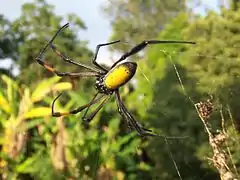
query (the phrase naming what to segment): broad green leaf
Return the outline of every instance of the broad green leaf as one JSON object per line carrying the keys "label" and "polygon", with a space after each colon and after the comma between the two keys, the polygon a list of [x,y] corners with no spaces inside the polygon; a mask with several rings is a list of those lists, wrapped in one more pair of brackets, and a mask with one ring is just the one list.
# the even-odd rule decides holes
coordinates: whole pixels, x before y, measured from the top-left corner
{"label": "broad green leaf", "polygon": [[43,117],[51,115],[51,108],[49,107],[37,107],[39,108],[34,108],[29,111],[28,112],[24,114],[24,118],[30,118]]}
{"label": "broad green leaf", "polygon": [[20,103],[19,102],[15,102],[17,107],[18,110],[19,108],[19,112],[22,112],[19,114],[24,114],[22,113],[30,111],[28,110],[31,109],[32,105],[32,103],[30,97],[30,92],[29,88],[26,87],[24,90],[23,94],[21,98]]}
{"label": "broad green leaf", "polygon": [[38,152],[38,153],[24,161],[24,162],[16,167],[17,172],[22,173],[31,172],[35,172],[36,170],[36,162],[41,159],[42,152]]}
{"label": "broad green leaf", "polygon": [[9,102],[12,103],[14,98],[13,96],[14,89],[17,90],[18,88],[18,86],[12,79],[5,75],[2,75],[2,79],[7,85],[7,97]]}
{"label": "broad green leaf", "polygon": [[1,77],[4,82],[9,85],[11,84],[16,90],[18,87],[17,83],[12,79],[9,77],[5,75],[2,75]]}
{"label": "broad green leaf", "polygon": [[52,90],[56,90],[60,91],[72,89],[72,84],[68,82],[62,82],[55,84],[52,88]]}
{"label": "broad green leaf", "polygon": [[10,112],[11,114],[11,109],[9,104],[6,98],[5,98],[1,92],[0,93],[0,108],[5,111],[5,112],[9,114]]}
{"label": "broad green leaf", "polygon": [[41,82],[40,83],[33,92],[31,98],[33,102],[35,102],[39,101],[47,94],[52,90],[54,84],[60,80],[60,77],[56,77],[58,76],[51,78],[43,81]]}

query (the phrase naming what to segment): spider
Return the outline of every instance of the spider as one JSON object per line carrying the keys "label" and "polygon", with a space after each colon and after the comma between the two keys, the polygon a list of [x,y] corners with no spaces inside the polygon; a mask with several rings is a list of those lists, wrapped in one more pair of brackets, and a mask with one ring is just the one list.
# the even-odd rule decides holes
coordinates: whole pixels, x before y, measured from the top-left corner
{"label": "spider", "polygon": [[[138,135],[143,136],[160,136],[150,130],[143,127],[133,116],[127,109],[122,100],[118,89],[127,83],[132,79],[135,74],[138,65],[134,62],[121,62],[131,56],[137,53],[143,49],[148,45],[152,44],[171,43],[176,43],[195,44],[195,42],[186,41],[166,40],[146,40],[142,42],[134,47],[129,51],[124,54],[108,69],[102,66],[96,62],[97,57],[99,50],[101,47],[110,45],[121,42],[119,40],[97,45],[94,56],[92,59],[92,62],[95,67],[88,66],[77,62],[68,57],[63,53],[57,50],[57,49],[53,42],[60,32],[67,28],[69,26],[69,22],[60,28],[51,39],[40,52],[36,58],[37,62],[49,71],[61,77],[65,76],[72,77],[95,77],[96,79],[95,87],[97,91],[90,102],[68,112],[54,112],[54,105],[56,101],[61,95],[60,93],[54,100],[52,104],[52,116],[58,117],[71,114],[75,114],[80,112],[86,109],[84,114],[82,117],[83,121],[88,124],[95,116],[99,111],[108,101],[113,94],[115,95],[118,109],[119,113],[126,122],[128,126],[131,130],[136,130]],[[89,72],[81,72],[77,73],[73,72],[62,72],[58,71],[52,66],[45,62],[43,55],[49,46],[62,60],[66,62],[86,69]],[[92,105],[101,102],[95,110],[91,114],[87,116],[87,112]]]}

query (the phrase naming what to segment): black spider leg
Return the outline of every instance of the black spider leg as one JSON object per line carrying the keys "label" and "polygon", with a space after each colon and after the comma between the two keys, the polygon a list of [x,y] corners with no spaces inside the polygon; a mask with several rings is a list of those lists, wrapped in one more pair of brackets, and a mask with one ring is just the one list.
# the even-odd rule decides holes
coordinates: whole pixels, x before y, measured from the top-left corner
{"label": "black spider leg", "polygon": [[74,61],[66,56],[62,53],[58,51],[57,51],[56,47],[52,44],[55,39],[59,34],[59,33],[65,29],[69,26],[69,23],[67,23],[58,30],[53,37],[45,46],[40,52],[38,56],[36,58],[37,62],[41,65],[47,69],[52,72],[54,72],[55,69],[49,65],[49,64],[44,61],[42,57],[49,45],[55,53],[59,56],[66,62],[82,67],[86,69],[91,70],[91,71],[100,73],[100,71],[95,69],[91,67]]}
{"label": "black spider leg", "polygon": [[152,131],[143,127],[142,126],[128,111],[124,104],[123,103],[120,97],[119,91],[117,90],[115,94],[116,94],[117,99],[117,103],[119,110],[119,111],[122,116],[127,122],[130,127],[130,129],[135,129],[140,136],[151,136],[160,137],[168,139],[179,139],[188,138],[188,136],[169,136],[161,135],[153,133],[149,133],[152,132]]}
{"label": "black spider leg", "polygon": [[81,72],[77,73],[73,72],[60,72],[56,70],[54,70],[54,72],[57,76],[61,77],[65,76],[74,77],[72,78],[76,77],[74,78],[79,77],[98,77],[99,75],[98,73],[94,72]]}
{"label": "black spider leg", "polygon": [[[82,115],[82,120],[86,122],[83,123],[86,124],[88,123],[84,123],[87,122],[86,117],[87,113],[88,112],[90,108],[94,103],[93,103],[97,97],[99,93],[100,92],[97,92],[89,103],[89,105],[84,113],[83,117]],[[85,120],[86,120],[86,121],[85,121]]]}
{"label": "black spider leg", "polygon": [[62,93],[58,95],[54,100],[52,104],[52,116],[57,117],[58,117],[71,114],[76,114],[80,112],[86,108],[100,101],[104,96],[104,94],[99,97],[100,98],[95,99],[96,95],[95,95],[93,100],[89,103],[81,106],[75,109],[68,112],[62,112],[64,113],[59,112],[55,112],[54,110],[54,106],[57,99],[59,99],[62,94]]}
{"label": "black spider leg", "polygon": [[107,46],[113,44],[118,43],[121,41],[119,40],[115,40],[117,41],[108,42],[110,43],[98,44],[96,47],[95,54],[92,60],[92,63],[100,69],[104,71],[104,72],[108,72],[108,70],[100,65],[96,62],[98,53],[100,48],[103,46]]}
{"label": "black spider leg", "polygon": [[89,105],[89,107],[86,111],[83,117],[82,118],[85,124],[86,125],[90,123],[91,121],[95,116],[102,108],[108,101],[110,99],[111,95],[106,96],[105,98],[97,108],[88,116],[87,115],[87,111],[90,107]]}
{"label": "black spider leg", "polygon": [[135,129],[136,131],[136,129],[133,125],[132,121],[130,120],[134,120],[138,126],[139,126],[144,130],[150,132],[151,132],[153,131],[146,128],[142,127],[142,125],[137,121],[135,119],[128,111],[122,101],[117,101],[117,106],[118,104],[119,111],[122,116],[126,121],[128,125],[129,129],[133,130]]}
{"label": "black spider leg", "polygon": [[149,133],[152,131],[150,130],[145,128],[136,120],[135,119],[128,111],[124,104],[123,103],[120,97],[119,91],[117,89],[115,92],[116,96],[117,104],[119,112],[123,118],[125,120],[126,120],[128,125],[130,129],[135,129],[140,136],[159,136],[155,134],[153,133]]}
{"label": "black spider leg", "polygon": [[73,72],[60,72],[57,70],[51,67],[51,68],[50,70],[48,66],[47,68],[48,70],[53,73],[60,77],[62,77],[66,76],[74,78],[79,77],[98,77],[99,75],[99,73],[95,72],[81,72],[77,73]]}
{"label": "black spider leg", "polygon": [[121,58],[112,65],[111,70],[114,67],[120,62],[124,60],[128,57],[133,55],[137,53],[143,49],[148,45],[153,44],[163,44],[172,43],[189,44],[197,44],[194,42],[189,41],[185,41],[169,40],[146,40],[142,42],[134,47],[128,52],[122,55]]}

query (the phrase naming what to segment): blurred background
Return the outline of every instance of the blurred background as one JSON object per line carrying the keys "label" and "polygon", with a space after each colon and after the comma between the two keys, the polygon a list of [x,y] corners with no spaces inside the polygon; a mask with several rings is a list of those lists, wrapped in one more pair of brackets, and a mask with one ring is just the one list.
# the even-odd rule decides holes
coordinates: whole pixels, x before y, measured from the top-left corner
{"label": "blurred background", "polygon": [[[0,147],[0,179],[90,179],[109,180],[161,179],[167,180],[178,179],[200,180],[225,179],[240,179],[240,64],[240,0],[161,0],[142,1],[138,0],[93,0],[83,3],[79,1],[33,0],[25,1],[9,0],[2,3],[0,9]],[[69,28],[61,33],[54,42],[57,48],[76,61],[92,66],[91,61],[97,44],[120,39],[125,42],[101,48],[98,61],[108,67],[123,54],[142,41],[151,39],[166,40],[185,40],[197,42],[197,45],[172,44],[152,45],[127,60],[138,62],[138,69],[134,79],[120,90],[121,96],[129,111],[146,127],[163,136],[174,136],[175,138],[167,139],[163,137],[153,138],[141,138],[134,132],[130,132],[126,124],[119,114],[114,97],[104,107],[92,121],[89,128],[85,129],[82,124],[82,113],[59,118],[51,117],[51,105],[53,100],[60,92],[64,93],[56,104],[57,111],[65,112],[89,102],[95,93],[95,78],[59,78],[42,67],[35,60],[40,51],[57,30],[67,22],[71,23]],[[44,59],[62,72],[84,72],[82,68],[64,62],[49,48]]]}

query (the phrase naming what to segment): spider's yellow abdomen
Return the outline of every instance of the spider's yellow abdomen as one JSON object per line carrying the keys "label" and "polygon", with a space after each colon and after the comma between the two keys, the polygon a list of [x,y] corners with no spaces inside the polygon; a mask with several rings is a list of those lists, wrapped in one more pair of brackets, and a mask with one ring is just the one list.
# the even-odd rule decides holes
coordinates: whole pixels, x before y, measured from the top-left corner
{"label": "spider's yellow abdomen", "polygon": [[115,67],[108,72],[104,78],[104,83],[105,87],[112,90],[116,89],[125,84],[133,77],[136,71],[137,65],[135,62],[127,62],[120,64]]}

